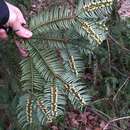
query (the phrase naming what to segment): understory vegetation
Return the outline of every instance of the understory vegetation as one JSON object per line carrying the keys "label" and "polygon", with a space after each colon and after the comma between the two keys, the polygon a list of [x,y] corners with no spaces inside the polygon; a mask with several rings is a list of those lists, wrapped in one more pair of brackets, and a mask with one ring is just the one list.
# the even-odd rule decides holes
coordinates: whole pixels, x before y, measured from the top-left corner
{"label": "understory vegetation", "polygon": [[[33,33],[32,39],[26,40],[17,38],[11,31],[10,33],[8,43],[1,43],[0,46],[0,122],[0,130],[50,130],[120,130],[130,130],[130,81],[129,83],[130,75],[130,21],[128,17],[120,17],[118,13],[120,6],[117,1],[111,0],[86,0],[64,1],[62,2],[57,0],[50,3],[50,5],[44,3],[45,7],[28,18],[29,28]],[[13,0],[15,4],[21,6],[28,11],[30,10],[32,1],[25,2],[21,0],[17,1]]]}

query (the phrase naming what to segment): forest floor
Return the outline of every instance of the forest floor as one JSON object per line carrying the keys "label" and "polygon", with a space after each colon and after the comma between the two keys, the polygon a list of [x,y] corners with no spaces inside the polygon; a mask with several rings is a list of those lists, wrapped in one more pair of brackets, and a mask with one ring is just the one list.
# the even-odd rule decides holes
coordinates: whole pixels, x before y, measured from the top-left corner
{"label": "forest floor", "polygon": [[75,6],[75,0],[30,0],[30,2],[24,4],[28,4],[26,9],[21,3],[21,6],[18,2],[18,6],[20,6],[20,8],[24,14],[25,17],[26,15],[27,19],[29,15],[30,16],[34,15],[38,13],[42,10],[42,11],[52,7],[52,6],[56,5],[59,6],[57,5],[64,6],[69,6],[70,8],[74,8]]}
{"label": "forest floor", "polygon": [[[36,14],[42,10],[42,11],[47,9],[51,7],[52,6],[57,5],[66,6],[68,5],[71,9],[75,7],[74,1],[76,0],[25,0],[25,6],[21,3],[17,2],[17,0],[15,0],[14,1],[15,5],[19,8],[20,8],[26,19],[29,19],[31,16]],[[91,123],[94,128],[94,121],[95,123],[95,128],[92,129],[95,130],[102,130],[102,128],[108,123],[109,125],[109,122],[106,121],[106,118],[104,119],[105,118],[98,115],[102,115],[98,113],[100,112],[94,112],[97,110],[92,111],[88,110],[87,111],[83,113],[80,113],[72,112],[68,114],[72,116],[67,120],[71,120],[76,121],[75,116],[75,114],[77,118],[78,117],[83,116],[83,119],[82,120],[79,118],[80,120],[80,122],[81,120],[84,124],[85,118],[91,118],[89,119],[93,118],[92,119],[89,123],[91,126]],[[87,115],[88,113],[88,116],[85,117],[85,113]],[[119,129],[118,126],[116,129],[120,130]],[[18,0],[19,1],[24,1],[22,0]],[[13,0],[9,0],[9,1],[13,1]],[[116,58],[116,57],[117,56],[113,57]],[[112,44],[111,47],[112,49]],[[88,130],[87,128],[86,130]],[[18,3],[15,3],[16,2]],[[93,120],[94,119],[96,120]]]}

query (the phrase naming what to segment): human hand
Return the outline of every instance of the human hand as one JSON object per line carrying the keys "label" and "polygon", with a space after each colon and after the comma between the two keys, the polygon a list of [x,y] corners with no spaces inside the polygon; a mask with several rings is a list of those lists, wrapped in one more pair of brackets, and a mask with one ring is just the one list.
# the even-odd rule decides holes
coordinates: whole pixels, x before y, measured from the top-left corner
{"label": "human hand", "polygon": [[[12,29],[16,34],[17,35],[22,38],[31,38],[32,36],[32,32],[22,26],[26,24],[26,22],[23,16],[23,15],[19,9],[13,5],[7,2],[5,3],[7,4],[9,11],[9,18],[7,23],[5,23],[7,24],[3,26],[7,27],[11,27]],[[0,29],[0,39],[7,39],[8,37],[7,33],[6,33],[5,29],[1,28]]]}

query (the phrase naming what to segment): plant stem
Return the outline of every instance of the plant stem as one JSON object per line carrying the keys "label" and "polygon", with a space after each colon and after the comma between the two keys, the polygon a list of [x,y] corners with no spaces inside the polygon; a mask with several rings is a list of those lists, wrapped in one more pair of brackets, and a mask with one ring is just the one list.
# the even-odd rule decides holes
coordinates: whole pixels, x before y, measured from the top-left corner
{"label": "plant stem", "polygon": [[114,97],[113,96],[113,100],[114,102],[122,89],[124,87],[128,84],[129,78],[130,77],[128,77],[121,86],[118,90]]}
{"label": "plant stem", "polygon": [[109,121],[103,129],[103,130],[107,130],[108,126],[112,123],[117,121],[126,119],[130,119],[130,116],[126,116],[128,117],[123,117],[114,119],[110,121]]}

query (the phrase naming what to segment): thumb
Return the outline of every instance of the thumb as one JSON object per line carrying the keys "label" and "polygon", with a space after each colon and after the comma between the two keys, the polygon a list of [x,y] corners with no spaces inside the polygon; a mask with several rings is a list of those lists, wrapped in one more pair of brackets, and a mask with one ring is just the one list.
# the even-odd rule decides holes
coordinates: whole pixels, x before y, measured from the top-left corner
{"label": "thumb", "polygon": [[19,21],[17,21],[12,24],[12,29],[15,31],[16,35],[17,35],[22,38],[31,38],[32,36],[32,32],[27,29],[23,27]]}
{"label": "thumb", "polygon": [[0,31],[0,39],[5,40],[9,37],[8,36],[5,30],[1,28]]}

